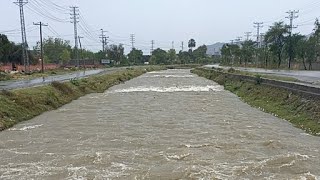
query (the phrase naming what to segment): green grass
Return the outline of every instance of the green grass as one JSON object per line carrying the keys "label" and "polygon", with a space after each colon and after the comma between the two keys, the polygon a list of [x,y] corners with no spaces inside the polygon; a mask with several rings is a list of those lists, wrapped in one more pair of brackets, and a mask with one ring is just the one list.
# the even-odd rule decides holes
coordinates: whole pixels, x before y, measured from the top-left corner
{"label": "green grass", "polygon": [[274,114],[279,117],[287,120],[297,127],[302,129],[311,134],[316,135],[320,135],[320,99],[313,97],[303,97],[284,89],[272,87],[264,85],[259,85],[259,84],[230,79],[226,76],[216,71],[201,69],[197,69],[192,72],[199,75],[215,81],[222,85],[224,85],[225,89],[236,94],[241,97],[243,101],[249,104],[254,107],[265,110],[265,112]]}
{"label": "green grass", "polygon": [[43,113],[44,112],[56,109],[80,97],[90,93],[101,93],[113,86],[124,82],[133,78],[141,75],[149,71],[160,70],[165,69],[162,67],[146,67],[148,68],[129,69],[118,72],[112,74],[91,76],[85,79],[74,79],[68,82],[60,83],[62,82],[54,82],[49,85],[24,89],[20,89],[11,91],[0,91],[0,131],[11,127],[20,122],[28,120]]}

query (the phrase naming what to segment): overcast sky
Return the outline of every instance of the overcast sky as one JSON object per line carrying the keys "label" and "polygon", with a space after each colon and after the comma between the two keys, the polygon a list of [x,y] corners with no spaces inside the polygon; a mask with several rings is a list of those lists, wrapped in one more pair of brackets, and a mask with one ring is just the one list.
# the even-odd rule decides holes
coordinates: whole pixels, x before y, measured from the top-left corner
{"label": "overcast sky", "polygon": [[[308,34],[312,31],[315,18],[320,16],[320,0],[29,0],[29,2],[25,7],[25,16],[28,42],[32,47],[38,40],[38,28],[31,23],[40,21],[48,23],[50,27],[44,27],[44,37],[52,36],[55,37],[59,36],[64,39],[69,40],[74,46],[73,33],[73,26],[70,22],[70,15],[69,6],[78,6],[80,10],[80,21],[79,34],[84,37],[82,44],[87,48],[96,51],[100,50],[102,46],[98,37],[102,28],[109,32],[105,34],[110,37],[111,43],[123,43],[128,51],[130,48],[130,34],[135,34],[135,45],[138,49],[142,49],[145,53],[149,53],[151,45],[151,40],[155,40],[155,48],[159,47],[167,50],[171,48],[171,42],[174,41],[174,45],[177,50],[181,49],[181,42],[184,41],[186,47],[188,39],[194,38],[198,45],[206,44],[208,45],[217,42],[227,42],[239,36],[244,36],[244,32],[250,31],[256,34],[256,30],[253,26],[253,22],[264,22],[264,27],[261,32],[265,32],[273,22],[282,20],[288,23],[288,19],[285,19],[287,10],[300,10],[299,14],[299,18],[294,20],[294,24],[300,26],[294,31],[304,34]],[[19,12],[18,6],[13,3],[16,0],[1,0],[0,5],[0,33],[7,34],[13,42],[21,43]]]}

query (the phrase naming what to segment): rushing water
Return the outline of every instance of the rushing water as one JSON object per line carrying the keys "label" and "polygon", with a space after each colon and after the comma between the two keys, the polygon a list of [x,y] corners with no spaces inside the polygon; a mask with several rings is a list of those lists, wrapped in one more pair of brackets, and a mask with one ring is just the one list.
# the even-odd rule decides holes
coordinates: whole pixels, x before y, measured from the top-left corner
{"label": "rushing water", "polygon": [[250,107],[215,83],[193,75],[187,70],[169,70],[160,72],[149,73],[125,83],[114,87],[102,94],[92,94],[81,98],[55,111],[49,112],[0,133],[0,179],[178,179],[320,179],[320,138],[311,136],[294,127],[288,122]]}

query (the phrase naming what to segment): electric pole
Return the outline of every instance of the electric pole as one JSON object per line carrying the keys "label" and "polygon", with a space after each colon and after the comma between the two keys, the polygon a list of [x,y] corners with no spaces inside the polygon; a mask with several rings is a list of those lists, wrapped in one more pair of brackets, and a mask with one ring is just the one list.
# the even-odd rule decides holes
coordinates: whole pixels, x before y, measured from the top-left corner
{"label": "electric pole", "polygon": [[182,40],[181,45],[182,51],[183,53],[184,47],[184,42]]}
{"label": "electric pole", "polygon": [[154,50],[154,46],[155,42],[153,39],[151,42],[151,54],[150,52],[151,56]]}
{"label": "electric pole", "polygon": [[[85,37],[78,36],[79,43],[80,47],[80,56],[83,61],[84,69],[85,67],[85,61],[83,55],[83,51],[82,46],[81,39]],[[80,63],[79,62],[79,64],[80,64]],[[80,67],[80,66],[79,65],[79,67]]]}
{"label": "electric pole", "polygon": [[260,30],[263,26],[263,22],[254,22],[254,27],[257,28],[257,36],[256,34],[257,38],[257,42],[256,40],[258,48],[260,48],[261,44],[260,43]]}
{"label": "electric pole", "polygon": [[172,49],[176,49],[174,47],[174,41],[172,41]]}
{"label": "electric pole", "polygon": [[107,38],[104,33],[108,31],[104,31],[102,28],[101,30],[101,34],[99,38],[101,38],[102,46],[102,52],[105,52],[106,48],[105,47],[107,39]]}
{"label": "electric pole", "polygon": [[132,49],[134,49],[135,37],[135,35],[134,34],[130,34],[130,39],[132,47]]}
{"label": "electric pole", "polygon": [[234,40],[237,42],[235,43],[239,45],[241,43],[242,37],[238,37]]}
{"label": "electric pole", "polygon": [[30,65],[28,53],[28,47],[26,33],[25,25],[24,10],[23,6],[27,4],[28,2],[28,0],[18,0],[15,2],[14,3],[19,6],[20,14],[21,31],[22,37],[22,57],[24,64],[24,69],[25,73],[29,73],[30,71]]}
{"label": "electric pole", "polygon": [[108,48],[108,40],[109,36],[105,37],[104,38],[105,48],[105,52]]}
{"label": "electric pole", "polygon": [[295,15],[300,12],[295,10],[291,10],[285,13],[289,14],[289,16],[287,17],[290,21],[289,32],[289,57],[288,66],[289,70],[291,67],[291,63],[293,59],[293,52],[294,54],[293,49],[292,38],[292,34],[293,28],[297,28],[293,26],[293,20],[299,17],[298,15]]}
{"label": "electric pole", "polygon": [[250,41],[249,40],[252,34],[252,32],[245,32],[246,41]]}
{"label": "electric pole", "polygon": [[79,67],[80,63],[79,61],[78,44],[78,40],[77,23],[79,22],[78,20],[79,18],[78,7],[74,6],[69,8],[71,8],[71,15],[70,13],[72,21],[70,22],[74,24],[74,30],[75,46],[75,57],[77,61],[77,65],[75,65]]}
{"label": "electric pole", "polygon": [[46,24],[44,24],[41,22],[37,23],[32,23],[35,25],[36,25],[40,27],[40,50],[41,66],[41,72],[44,73],[44,59],[43,48],[43,44],[42,31],[42,27],[45,26],[49,26]]}
{"label": "electric pole", "polygon": [[264,33],[260,33],[260,41],[261,47],[263,47],[265,43],[264,44],[264,40],[265,34]]}

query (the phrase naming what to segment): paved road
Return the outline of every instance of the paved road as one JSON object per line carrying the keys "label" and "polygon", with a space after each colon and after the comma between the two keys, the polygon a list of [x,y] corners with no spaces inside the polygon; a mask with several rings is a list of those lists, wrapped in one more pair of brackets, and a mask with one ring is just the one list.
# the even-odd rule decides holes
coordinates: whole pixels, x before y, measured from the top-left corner
{"label": "paved road", "polygon": [[0,90],[9,90],[23,88],[31,87],[48,84],[54,81],[65,81],[76,78],[82,78],[98,74],[106,74],[125,69],[126,68],[111,68],[107,69],[99,69],[95,70],[79,71],[67,74],[44,77],[26,80],[3,81],[0,81]]}
{"label": "paved road", "polygon": [[[312,85],[320,86],[320,71],[309,71],[289,70],[270,70],[258,68],[248,68],[236,67],[232,67],[238,70],[244,71],[257,73],[277,75],[278,76],[291,77],[295,78],[303,82],[305,82],[309,84],[314,84]],[[218,65],[207,65],[204,67],[213,68],[211,67],[227,69],[231,67],[220,66]]]}

